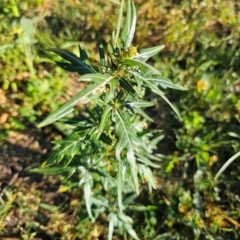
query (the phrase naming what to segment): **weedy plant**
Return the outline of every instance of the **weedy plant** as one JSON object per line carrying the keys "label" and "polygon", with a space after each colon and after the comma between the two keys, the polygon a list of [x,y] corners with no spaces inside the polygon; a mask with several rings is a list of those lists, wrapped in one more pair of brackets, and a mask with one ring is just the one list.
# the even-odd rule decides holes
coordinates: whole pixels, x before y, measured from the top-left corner
{"label": "weedy plant", "polygon": [[[128,234],[136,240],[138,237],[132,226],[133,220],[124,213],[128,206],[140,192],[144,183],[147,182],[150,191],[156,187],[155,179],[151,168],[159,168],[159,155],[152,153],[163,136],[160,131],[148,129],[148,123],[154,120],[142,109],[155,105],[151,102],[143,99],[147,88],[164,99],[178,115],[176,110],[166,97],[161,89],[170,88],[181,90],[186,90],[181,86],[177,85],[162,76],[158,70],[146,63],[148,59],[162,50],[165,46],[157,46],[138,51],[137,47],[132,44],[134,36],[136,23],[136,9],[134,3],[128,0],[126,6],[126,17],[122,32],[121,30],[125,1],[117,2],[120,7],[116,28],[113,32],[111,41],[107,46],[107,51],[104,50],[103,42],[98,41],[99,61],[97,65],[91,64],[85,50],[79,46],[79,57],[70,51],[54,48],[46,49],[57,54],[67,61],[55,63],[66,71],[77,72],[82,76],[78,80],[86,83],[86,88],[41,122],[38,127],[43,127],[56,121],[71,126],[72,132],[63,140],[55,141],[55,152],[44,163],[40,169],[34,171],[53,174],[68,173],[68,177],[75,173],[80,174],[79,187],[83,187],[87,212],[93,222],[101,212],[108,215],[109,229],[108,239],[112,239],[114,228],[117,227],[119,233],[124,235]],[[82,115],[73,115],[74,108],[79,101],[85,102],[85,110]],[[100,182],[102,190],[98,187]]]}

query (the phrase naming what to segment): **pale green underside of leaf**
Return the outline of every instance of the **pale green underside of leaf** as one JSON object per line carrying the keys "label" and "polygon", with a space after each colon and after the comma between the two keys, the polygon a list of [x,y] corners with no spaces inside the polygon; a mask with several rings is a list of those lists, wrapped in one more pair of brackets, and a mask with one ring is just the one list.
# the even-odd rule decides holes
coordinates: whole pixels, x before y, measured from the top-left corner
{"label": "pale green underside of leaf", "polygon": [[99,138],[102,133],[103,132],[105,127],[107,126],[110,119],[112,108],[110,105],[107,105],[104,110],[103,114],[102,114],[100,123],[98,129],[99,132],[98,133],[97,138]]}
{"label": "pale green underside of leaf", "polygon": [[[129,59],[125,60],[125,63],[131,65],[129,66],[134,66],[134,64],[140,67],[141,69],[148,70],[144,77],[142,75],[141,77],[150,82],[151,81],[153,85],[158,84],[165,88],[170,88],[185,91],[183,90],[187,90],[187,89],[179,85],[172,82],[171,81],[170,79],[167,79],[161,76],[161,73],[156,69],[150,65],[141,61],[137,59]],[[149,77],[147,76],[151,76],[152,77]],[[137,75],[140,76],[140,74]],[[135,75],[136,77],[136,74]]]}
{"label": "pale green underside of leaf", "polygon": [[149,107],[154,105],[154,103],[146,101],[139,99],[137,101],[133,100],[128,100],[127,106],[128,104],[130,107],[134,109],[134,111],[143,117],[147,120],[153,122],[153,119],[148,116],[141,108]]}
{"label": "pale green underside of leaf", "polygon": [[138,67],[142,70],[144,71],[142,72],[146,72],[146,75],[159,75],[160,77],[161,73],[159,71],[150,65],[146,63],[136,59],[126,59],[125,61],[124,59],[124,64],[125,64],[132,67]]}
{"label": "pale green underside of leaf", "polygon": [[130,167],[131,175],[133,182],[134,189],[137,195],[139,195],[139,190],[140,192],[139,188],[138,175],[138,170],[136,164],[130,163]]}
{"label": "pale green underside of leaf", "polygon": [[144,176],[148,183],[150,188],[151,190],[151,188],[156,189],[156,181],[155,176],[154,178],[152,171],[149,169],[150,168],[144,165],[138,165],[140,173],[140,174]]}
{"label": "pale green underside of leaf", "polygon": [[136,24],[136,9],[134,3],[129,0],[128,0],[127,7],[127,14],[124,27],[121,34],[121,37],[124,42],[124,47],[128,48],[131,44],[134,37]]}
{"label": "pale green underside of leaf", "polygon": [[126,17],[124,25],[124,27],[121,33],[121,37],[124,42],[126,42],[127,37],[131,27],[131,17],[132,19],[131,12],[132,14],[131,8],[131,4],[129,0],[127,0],[127,7],[126,11],[127,9]]}
{"label": "pale green underside of leaf", "polygon": [[132,107],[142,107],[140,108],[150,107],[154,105],[154,103],[152,102],[147,101],[139,99],[138,101],[129,101],[128,105],[130,105]]}
{"label": "pale green underside of leaf", "polygon": [[86,179],[84,183],[84,195],[86,207],[88,214],[92,221],[94,221],[94,216],[93,218],[91,207],[92,203],[91,196],[92,192],[91,194],[91,177],[89,173],[87,173]]}
{"label": "pale green underside of leaf", "polygon": [[114,229],[115,222],[116,220],[116,216],[111,212],[109,215],[108,219],[109,219],[108,235],[108,240],[112,240],[113,233]]}
{"label": "pale green underside of leaf", "polygon": [[135,231],[132,227],[132,224],[126,224],[125,222],[124,227],[128,233],[133,239],[138,240],[139,240],[139,239]]}
{"label": "pale green underside of leaf", "polygon": [[123,118],[122,115],[124,113],[120,113],[118,110],[116,113],[116,132],[119,137],[119,138],[116,145],[116,149],[115,151],[117,159],[121,160],[121,155],[122,151],[126,148],[127,152],[127,159],[129,163],[131,163],[130,162],[135,164],[135,160],[134,151],[138,150],[137,149],[137,146],[141,144],[140,140],[137,137],[136,132],[134,128],[129,126]]}
{"label": "pale green underside of leaf", "polygon": [[86,88],[71,99],[62,106],[55,112],[51,114],[44,120],[38,125],[38,128],[43,127],[52,123],[58,120],[72,112],[74,110],[73,107],[82,99],[86,97],[109,82],[113,77],[108,75],[96,74],[86,74],[80,78],[80,80],[85,81],[89,80],[94,83],[87,86]]}
{"label": "pale green underside of leaf", "polygon": [[138,55],[133,59],[136,59],[140,61],[145,62],[150,58],[155,55],[159,52],[166,46],[163,45],[159,45],[161,46],[157,46],[150,48],[142,49],[139,54],[140,55]]}
{"label": "pale green underside of leaf", "polygon": [[160,168],[160,164],[156,164],[151,161],[146,157],[141,154],[136,154],[137,158],[138,156],[138,161],[148,166],[150,166],[156,168]]}
{"label": "pale green underside of leaf", "polygon": [[183,91],[187,90],[187,89],[180,85],[176,84],[172,82],[168,79],[165,78],[161,76],[160,76],[156,78],[146,78],[147,80],[153,84],[157,85],[158,84],[162,86],[164,88],[170,88],[178,90],[182,90]]}
{"label": "pale green underside of leaf", "polygon": [[120,213],[123,213],[123,208],[122,197],[123,185],[123,181],[122,170],[123,172],[122,166],[122,162],[119,161],[118,165],[117,180],[117,191],[118,205]]}
{"label": "pale green underside of leaf", "polygon": [[137,113],[147,120],[151,122],[155,121],[147,115],[141,108],[137,107],[134,108],[134,109],[136,113]]}
{"label": "pale green underside of leaf", "polygon": [[137,176],[138,172],[136,166],[136,161],[135,152],[138,152],[138,147],[142,146],[141,145],[141,141],[137,136],[135,129],[127,124],[125,119],[123,117],[124,112],[121,112],[117,111],[116,114],[116,132],[119,137],[119,138],[116,144],[115,153],[117,159],[121,161],[121,154],[125,148],[126,150],[126,158],[129,165],[131,175],[133,183],[133,186],[136,193],[139,194],[139,189],[138,178]]}

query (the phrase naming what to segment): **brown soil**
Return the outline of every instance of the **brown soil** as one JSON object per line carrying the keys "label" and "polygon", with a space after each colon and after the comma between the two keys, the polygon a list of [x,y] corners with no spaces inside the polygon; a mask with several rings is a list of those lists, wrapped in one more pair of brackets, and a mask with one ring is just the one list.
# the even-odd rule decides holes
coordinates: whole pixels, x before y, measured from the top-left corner
{"label": "brown soil", "polygon": [[[0,146],[0,236],[0,240],[33,239],[37,240],[58,239],[73,239],[70,230],[76,228],[77,222],[76,211],[70,206],[74,206],[79,203],[78,196],[73,196],[57,191],[61,185],[58,176],[48,176],[30,172],[29,169],[38,168],[41,164],[50,154],[52,150],[52,146],[51,141],[61,137],[57,130],[51,127],[47,127],[43,129],[38,129],[34,126],[27,126],[25,130],[21,132],[14,131],[10,131],[8,137]],[[75,74],[70,74],[67,82],[68,90],[62,100],[64,102],[81,90],[84,87],[82,83],[77,82]]]}

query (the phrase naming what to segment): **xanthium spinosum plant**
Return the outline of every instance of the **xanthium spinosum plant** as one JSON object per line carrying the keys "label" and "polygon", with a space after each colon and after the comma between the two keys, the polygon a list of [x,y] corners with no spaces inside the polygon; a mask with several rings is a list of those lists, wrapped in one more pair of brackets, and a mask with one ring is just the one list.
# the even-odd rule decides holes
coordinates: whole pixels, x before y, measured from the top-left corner
{"label": "xanthium spinosum plant", "polygon": [[[178,115],[178,112],[166,97],[161,89],[170,88],[181,90],[186,90],[181,86],[175,84],[168,79],[164,78],[158,70],[146,63],[148,59],[162,50],[165,46],[157,46],[139,50],[132,43],[134,37],[136,22],[136,9],[134,3],[128,0],[126,6],[126,16],[124,26],[121,32],[121,27],[124,5],[124,1],[119,2],[120,9],[116,28],[112,35],[112,41],[108,44],[106,53],[102,42],[98,40],[99,60],[98,65],[92,65],[85,50],[79,46],[79,57],[70,51],[52,48],[46,50],[56,53],[66,61],[55,63],[60,67],[71,72],[78,72],[81,76],[78,81],[86,82],[86,87],[75,96],[41,122],[38,127],[43,127],[57,121],[61,122],[72,127],[72,132],[63,140],[56,141],[55,151],[44,163],[41,168],[35,171],[43,173],[66,173],[70,175],[77,172],[80,174],[79,186],[83,187],[86,207],[89,217],[93,222],[102,211],[108,215],[109,227],[109,238],[111,240],[115,226],[121,233],[126,232],[135,239],[139,239],[132,227],[133,220],[123,212],[141,191],[141,183],[143,179],[147,182],[150,191],[157,186],[151,168],[159,168],[158,157],[152,153],[162,136],[158,130],[151,130],[147,129],[147,123],[154,120],[142,109],[153,106],[152,102],[144,100],[145,90],[149,89],[167,102]],[[74,116],[73,111],[77,103],[85,98],[86,111],[81,116]],[[104,197],[95,185],[100,182],[105,193]]]}

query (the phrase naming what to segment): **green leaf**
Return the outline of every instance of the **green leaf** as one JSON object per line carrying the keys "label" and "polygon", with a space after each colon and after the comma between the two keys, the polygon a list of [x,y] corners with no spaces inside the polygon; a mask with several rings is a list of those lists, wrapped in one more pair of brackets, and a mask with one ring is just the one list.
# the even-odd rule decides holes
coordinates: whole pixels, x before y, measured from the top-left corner
{"label": "green leaf", "polygon": [[55,150],[54,154],[51,155],[46,161],[43,165],[51,165],[51,164],[60,162],[65,156],[65,161],[67,160],[63,166],[64,167],[66,167],[72,159],[76,153],[78,153],[81,148],[82,150],[83,146],[82,142],[84,139],[84,137],[80,136],[77,134],[71,134],[68,139],[60,141],[58,141],[58,150]]}
{"label": "green leaf", "polygon": [[220,176],[226,169],[231,163],[240,157],[240,151],[235,154],[229,159],[225,162],[225,163],[220,169],[217,173],[215,177],[214,178],[215,181],[217,181]]}
{"label": "green leaf", "polygon": [[105,143],[109,145],[112,145],[112,141],[111,137],[110,137],[106,134],[104,132],[100,135],[99,139]]}
{"label": "green leaf", "polygon": [[139,239],[136,233],[132,227],[132,225],[127,222],[124,222],[123,227],[124,225],[124,228],[133,239],[138,240],[139,240]]}
{"label": "green leaf", "polygon": [[121,37],[124,42],[124,47],[127,48],[130,46],[134,37],[136,24],[136,9],[134,4],[132,1],[128,0],[127,5],[127,13],[125,22],[124,27],[121,34]]}
{"label": "green leaf", "polygon": [[53,52],[57,54],[70,63],[64,62],[60,62],[56,61],[57,65],[66,70],[73,72],[77,72],[82,75],[96,72],[96,70],[90,65],[88,65],[84,63],[86,59],[86,52],[80,48],[81,53],[83,53],[83,56],[79,58],[73,53],[67,50],[65,50],[54,48],[50,48],[45,50],[45,51],[49,51]]}
{"label": "green leaf", "polygon": [[122,196],[123,186],[123,178],[122,174],[123,170],[122,168],[122,164],[120,161],[118,164],[117,180],[117,192],[118,204],[119,210],[122,215],[123,211]]}
{"label": "green leaf", "polygon": [[110,105],[107,105],[105,108],[101,117],[101,119],[98,129],[98,133],[97,137],[98,139],[106,127],[107,126],[109,125],[110,119],[112,108]]}
{"label": "green leaf", "polygon": [[129,105],[133,108],[136,107],[144,108],[146,107],[150,107],[154,105],[154,103],[140,99],[136,100],[138,101],[133,101],[126,103]]}
{"label": "green leaf", "polygon": [[152,188],[155,189],[156,189],[156,179],[154,177],[152,171],[149,169],[150,168],[142,164],[137,166],[139,167],[139,173],[146,179],[149,185],[149,189],[151,190]]}
{"label": "green leaf", "polygon": [[103,66],[107,67],[107,63],[105,57],[104,49],[103,44],[100,38],[98,41],[98,47],[100,60],[100,64]]}
{"label": "green leaf", "polygon": [[146,206],[142,206],[132,205],[128,207],[130,208],[128,209],[135,211],[144,211],[142,212],[149,211],[156,211],[158,208],[159,207],[150,205]]}
{"label": "green leaf", "polygon": [[165,46],[163,45],[159,46],[157,46],[150,48],[142,49],[139,54],[140,55],[137,55],[134,59],[144,62],[145,62],[151,57],[155,55],[162,50]]}
{"label": "green leaf", "polygon": [[91,194],[91,184],[92,178],[90,174],[88,173],[87,172],[86,178],[84,184],[84,195],[86,207],[89,217],[92,219],[93,222],[94,218],[92,214],[91,207],[92,203]]}
{"label": "green leaf", "polygon": [[123,104],[122,105],[126,107],[128,109],[130,108],[131,111],[137,113],[143,117],[147,120],[151,122],[153,122],[153,119],[148,116],[141,108],[142,107],[149,107],[154,105],[153,103],[149,102],[139,99],[137,100],[139,101],[132,101],[134,102],[129,101]]}
{"label": "green leaf", "polygon": [[147,158],[145,157],[141,154],[136,154],[137,160],[137,161],[146,165],[149,166],[156,168],[160,168],[160,164],[156,164],[151,161]]}
{"label": "green leaf", "polygon": [[148,144],[148,148],[151,149],[156,149],[156,145],[163,139],[164,139],[164,135],[160,135],[151,140]]}
{"label": "green leaf", "polygon": [[127,92],[131,94],[131,93],[135,93],[135,91],[132,87],[125,79],[121,78],[119,81],[121,87],[125,89],[126,91],[127,89]]}
{"label": "green leaf", "polygon": [[131,26],[131,22],[132,18],[131,14],[132,14],[131,8],[131,4],[130,0],[128,0],[127,3],[127,12],[125,21],[123,30],[122,30],[121,34],[121,38],[124,42],[125,43],[127,39]]}
{"label": "green leaf", "polygon": [[80,47],[82,46],[78,45],[79,49],[80,59],[83,63],[91,65],[90,64],[90,63],[88,59],[88,56],[85,50]]}
{"label": "green leaf", "polygon": [[83,115],[81,115],[81,116],[69,118],[65,117],[67,118],[62,118],[58,121],[61,122],[65,123],[63,124],[68,124],[72,126],[78,127],[79,126],[87,128],[91,127],[93,122],[87,117]]}
{"label": "green leaf", "polygon": [[185,91],[183,90],[187,90],[187,89],[179,85],[172,82],[171,81],[171,80],[165,78],[160,76],[161,77],[155,78],[146,78],[147,80],[153,84],[158,85],[158,84],[165,88],[170,88]]}
{"label": "green leaf", "polygon": [[139,150],[138,149],[137,147],[141,145],[141,143],[140,139],[138,139],[136,131],[130,124],[125,112],[124,112],[119,109],[116,113],[116,133],[119,138],[116,144],[116,146],[115,153],[118,160],[121,160],[121,155],[122,151],[126,148],[127,152],[127,158],[128,162],[130,162],[135,163],[135,159],[134,152]]}
{"label": "green leaf", "polygon": [[109,91],[107,95],[106,94],[104,104],[106,105],[111,101],[113,100],[115,96],[115,92],[118,85],[118,79],[114,78],[110,81],[109,80],[108,86],[109,84]]}
{"label": "green leaf", "polygon": [[133,182],[134,189],[137,195],[139,195],[139,190],[138,175],[138,170],[136,164],[132,162],[130,162],[130,169],[131,175]]}
{"label": "green leaf", "polygon": [[46,174],[62,174],[67,172],[71,172],[73,169],[74,171],[77,169],[70,167],[63,168],[62,166],[60,167],[56,167],[44,168],[30,169],[30,172],[32,172]]}
{"label": "green leaf", "polygon": [[111,212],[110,213],[108,217],[109,222],[109,226],[108,231],[109,229],[108,234],[108,240],[112,240],[113,233],[114,229],[114,227],[116,224],[118,220],[116,214],[115,214]]}
{"label": "green leaf", "polygon": [[[93,70],[93,73],[98,72],[99,72],[99,70],[96,66],[92,66],[92,64],[90,62],[86,51],[80,47],[80,44],[79,46],[80,60],[85,64]],[[84,73],[81,69],[82,72],[83,73],[79,72],[81,75],[88,74],[87,72]]]}
{"label": "green leaf", "polygon": [[146,63],[139,61],[141,60],[133,59],[125,59],[123,62],[123,64],[127,64],[125,65],[135,67],[137,66],[140,67],[141,70],[144,70],[142,71],[147,73],[144,75],[161,75],[161,73],[156,69],[150,65]]}
{"label": "green leaf", "polygon": [[151,122],[155,121],[147,115],[141,108],[137,107],[136,108],[135,106],[134,111],[143,117],[147,120]]}
{"label": "green leaf", "polygon": [[43,127],[57,121],[70,113],[74,110],[73,107],[82,99],[86,97],[109,82],[113,77],[108,75],[96,74],[88,74],[81,77],[80,80],[90,80],[96,84],[91,84],[87,86],[84,90],[79,93],[70,100],[67,102],[55,112],[51,114],[44,120],[38,125],[38,128]]}
{"label": "green leaf", "polygon": [[90,170],[88,171],[96,173],[100,176],[105,178],[104,180],[105,182],[107,177],[107,180],[111,180],[109,181],[114,182],[116,181],[113,177],[109,175],[105,172],[95,168],[90,168]]}
{"label": "green leaf", "polygon": [[[114,46],[115,50],[118,44],[120,31],[122,23],[122,19],[124,6],[124,0],[121,0],[121,4],[120,9],[118,15],[117,23],[116,28],[116,35],[114,31],[112,35],[112,39],[114,39]],[[112,53],[110,52],[109,52],[110,54]]]}
{"label": "green leaf", "polygon": [[175,108],[169,100],[165,97],[164,93],[155,86],[150,83],[151,82],[146,81],[146,85],[155,93],[157,94],[165,100],[175,112],[179,118],[180,120],[181,118],[181,117],[177,109],[178,108]]}
{"label": "green leaf", "polygon": [[137,136],[136,130],[130,125],[129,125],[127,117],[127,113],[118,109],[118,111],[116,111],[116,133],[119,138],[117,141],[115,148],[115,153],[116,157],[120,162],[121,160],[121,154],[125,148],[126,150],[126,158],[128,162],[135,192],[139,195],[139,189],[137,173],[136,161],[135,152],[139,152],[140,147],[141,149],[142,142]]}
{"label": "green leaf", "polygon": [[165,96],[163,92],[156,86],[154,85],[149,81],[145,78],[143,77],[139,74],[135,72],[131,71],[132,73],[144,81],[146,85],[147,86],[155,93],[159,95],[161,97],[168,103],[175,112],[179,118],[180,120],[181,118],[181,117],[178,111],[172,104]]}

